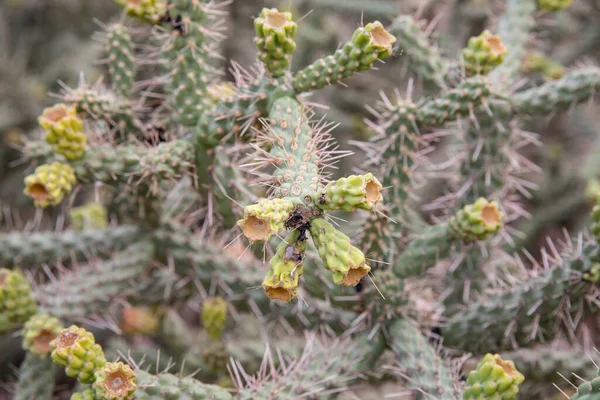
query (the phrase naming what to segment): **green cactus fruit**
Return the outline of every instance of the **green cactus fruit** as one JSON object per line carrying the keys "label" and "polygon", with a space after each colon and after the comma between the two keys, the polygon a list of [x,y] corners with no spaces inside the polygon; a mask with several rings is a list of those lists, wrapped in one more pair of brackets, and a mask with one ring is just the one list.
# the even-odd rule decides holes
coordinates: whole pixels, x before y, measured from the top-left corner
{"label": "green cactus fruit", "polygon": [[577,389],[577,393],[570,397],[570,400],[600,400],[600,377],[597,377],[589,381],[583,383],[579,385]]}
{"label": "green cactus fruit", "polygon": [[102,204],[93,202],[79,207],[72,208],[69,213],[73,229],[77,231],[90,230],[105,230],[108,226],[108,221],[107,210]]}
{"label": "green cactus fruit", "polygon": [[600,281],[600,264],[598,263],[594,263],[588,271],[583,273],[583,279],[589,282],[591,282],[596,283]]}
{"label": "green cactus fruit", "polygon": [[85,152],[87,141],[86,135],[83,132],[83,122],[77,115],[76,108],[67,106],[66,104],[60,103],[51,107],[45,108],[38,119],[39,125],[43,128],[46,133],[45,141],[51,145],[53,151],[64,156],[67,160],[76,160],[81,158]]}
{"label": "green cactus fruit", "polygon": [[479,198],[475,203],[465,206],[452,217],[449,221],[449,233],[454,239],[469,242],[480,241],[485,240],[502,228],[502,223],[503,215],[499,210],[496,202],[489,202],[484,198]]}
{"label": "green cactus fruit", "polygon": [[58,162],[53,162],[55,163],[42,165],[36,168],[33,174],[26,177],[24,193],[33,199],[36,207],[46,207],[50,205],[56,205],[60,203],[64,197],[70,193],[76,181],[76,177],[74,171],[69,165]]}
{"label": "green cactus fruit", "polygon": [[202,308],[202,322],[205,330],[211,340],[218,341],[222,335],[226,324],[228,309],[228,304],[226,300],[220,297],[209,297],[203,301]]}
{"label": "green cactus fruit", "polygon": [[469,38],[468,46],[462,51],[462,56],[466,73],[470,76],[479,74],[486,75],[496,67],[502,63],[507,50],[498,35],[492,35],[490,31],[486,30],[478,36]]}
{"label": "green cactus fruit", "polygon": [[463,400],[515,400],[519,390],[519,385],[523,383],[524,377],[515,367],[514,363],[509,360],[505,361],[498,355],[486,354],[482,361],[477,365],[476,369],[470,372],[467,381],[467,385],[463,394]]}
{"label": "green cactus fruit", "polygon": [[133,394],[137,388],[136,381],[136,375],[133,371],[130,366],[121,362],[107,362],[104,366],[100,367],[96,370],[93,386],[94,392],[97,399],[116,400],[128,400],[133,399]]}
{"label": "green cactus fruit", "polygon": [[158,23],[167,12],[167,0],[114,0],[120,5],[124,7],[128,15],[135,17],[145,22],[148,22],[154,24]]}
{"label": "green cactus fruit", "polygon": [[306,239],[297,228],[288,234],[285,240],[281,242],[277,248],[276,252],[269,262],[270,268],[262,283],[263,288],[269,298],[282,301],[287,302],[297,297],[297,290],[300,276],[303,274],[303,264],[306,247]]}
{"label": "green cactus fruit", "polygon": [[94,382],[94,375],[97,370],[106,364],[106,360],[101,347],[95,343],[95,337],[83,328],[73,325],[71,327],[63,329],[60,333],[57,338],[50,342],[52,358],[57,365],[65,366],[66,375],[77,379],[82,383],[90,384]]}
{"label": "green cactus fruit", "polygon": [[573,0],[538,0],[538,8],[545,11],[556,11],[561,10],[567,8],[571,5]]}
{"label": "green cactus fruit", "polygon": [[59,319],[46,314],[36,314],[25,323],[23,330],[23,349],[43,359],[51,352],[50,343],[59,335],[63,327]]}
{"label": "green cactus fruit", "polygon": [[147,307],[142,307],[128,306],[123,309],[121,316],[120,327],[124,332],[131,334],[151,335],[157,332],[159,328],[160,322],[158,317],[154,311]]}
{"label": "green cactus fruit", "polygon": [[592,234],[600,244],[600,198],[600,197],[597,197],[597,201],[599,204],[596,204],[593,208],[591,214],[591,223],[590,230]]}
{"label": "green cactus fruit", "polygon": [[365,210],[372,210],[376,204],[382,200],[382,196],[381,192],[382,186],[380,182],[370,173],[362,175],[353,175],[339,179],[326,185],[322,192],[314,199],[316,205],[323,210],[341,210],[347,212],[355,211],[357,208]]}
{"label": "green cactus fruit", "polygon": [[254,40],[259,52],[259,58],[273,77],[277,78],[283,75],[289,66],[292,54],[296,48],[296,44],[293,38],[297,30],[297,25],[292,19],[292,13],[288,12],[281,12],[274,8],[273,9],[263,8],[259,17],[254,19],[254,24],[256,35]]}
{"label": "green cactus fruit", "polygon": [[26,277],[19,270],[11,270],[2,268],[0,271],[0,319],[6,324],[0,324],[0,331],[4,331],[6,328],[10,329],[11,324],[20,324],[25,322],[36,312],[37,306],[35,300],[32,295],[32,289]]}
{"label": "green cactus fruit", "polygon": [[99,399],[95,396],[95,392],[93,388],[86,388],[86,389],[80,392],[74,393],[71,395],[70,400],[97,400]]}
{"label": "green cactus fruit", "polygon": [[349,286],[354,286],[372,269],[366,264],[364,254],[357,248],[351,245],[349,237],[336,229],[331,223],[322,218],[318,218],[311,221],[310,232],[312,239],[326,268],[332,272],[333,279],[334,283]]}
{"label": "green cactus fruit", "polygon": [[284,228],[285,222],[289,217],[290,212],[294,209],[294,204],[289,200],[274,198],[276,199],[262,199],[256,204],[249,205],[244,208],[244,218],[238,221],[238,225],[241,226],[244,235],[249,239],[253,241],[259,241],[268,240],[274,234],[276,234]]}
{"label": "green cactus fruit", "polygon": [[392,47],[397,39],[387,31],[379,21],[375,21],[355,30],[352,39],[333,54],[315,62],[294,75],[293,85],[296,91],[301,92],[325,87],[338,82],[352,75],[357,72],[371,69],[376,60],[386,58],[392,54]]}

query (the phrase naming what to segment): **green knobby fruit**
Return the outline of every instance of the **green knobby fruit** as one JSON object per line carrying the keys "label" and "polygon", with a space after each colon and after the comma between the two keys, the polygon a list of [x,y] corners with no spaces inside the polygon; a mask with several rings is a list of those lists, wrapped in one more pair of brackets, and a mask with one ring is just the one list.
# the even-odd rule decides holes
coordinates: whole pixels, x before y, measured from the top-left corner
{"label": "green knobby fruit", "polygon": [[93,386],[92,385],[96,399],[117,400],[129,400],[134,398],[133,395],[137,388],[136,381],[136,375],[129,365],[119,362],[108,362],[104,365],[96,370]]}
{"label": "green knobby fruit", "polygon": [[571,4],[572,4],[573,0],[538,0],[538,8],[545,11],[556,11],[568,8]]}
{"label": "green knobby fruit", "polygon": [[67,160],[76,160],[81,158],[85,152],[87,141],[86,135],[83,132],[83,122],[77,115],[76,107],[70,107],[63,103],[59,103],[51,107],[45,108],[38,120],[39,124],[46,133],[45,141],[51,145],[52,149],[55,153],[63,155]]}
{"label": "green knobby fruit", "polygon": [[36,314],[27,321],[24,326],[22,331],[23,337],[23,341],[22,343],[23,349],[43,359],[50,353],[51,349],[50,344],[59,334],[62,331],[63,327],[59,319],[55,317],[45,314]]}
{"label": "green knobby fruit", "polygon": [[503,44],[499,36],[492,35],[490,31],[486,30],[477,37],[471,37],[466,48],[462,50],[462,55],[465,71],[469,76],[479,74],[486,75],[503,62],[507,49]]}
{"label": "green knobby fruit", "polygon": [[297,290],[300,276],[303,274],[303,264],[306,247],[306,239],[302,237],[299,230],[295,229],[289,233],[285,240],[281,242],[277,248],[276,252],[269,262],[270,268],[262,283],[262,287],[269,298],[287,302],[297,297]]}
{"label": "green knobby fruit", "polygon": [[362,175],[353,175],[339,179],[326,185],[318,196],[315,195],[313,199],[318,207],[323,210],[341,210],[347,212],[352,212],[357,209],[372,210],[376,204],[382,200],[382,196],[381,192],[382,186],[380,182],[370,173]]}
{"label": "green knobby fruit", "polygon": [[254,24],[256,35],[254,41],[259,51],[259,58],[273,77],[277,78],[283,75],[289,66],[291,59],[291,54],[296,50],[296,44],[293,38],[297,30],[297,25],[292,19],[292,14],[289,12],[281,12],[274,8],[273,9],[263,8],[260,15],[254,20]]}
{"label": "green knobby fruit", "polygon": [[332,272],[333,279],[334,283],[349,286],[355,286],[372,268],[366,264],[364,254],[357,248],[351,245],[349,237],[340,231],[336,230],[334,226],[323,218],[316,218],[311,221],[310,228],[310,234],[322,260],[326,268]]}
{"label": "green knobby fruit", "polygon": [[98,400],[96,396],[95,397],[95,392],[93,388],[86,388],[84,391],[73,393],[70,399],[71,400]]}
{"label": "green knobby fruit", "polygon": [[503,215],[499,210],[496,202],[489,202],[484,198],[479,198],[475,203],[465,206],[454,215],[448,222],[449,228],[449,232],[452,238],[466,242],[482,241],[487,239],[493,234],[503,227],[502,223]]}
{"label": "green knobby fruit", "polygon": [[82,206],[72,208],[69,213],[73,229],[77,231],[88,230],[103,230],[108,228],[108,219],[106,207],[99,203],[89,203]]}
{"label": "green knobby fruit", "polygon": [[135,55],[134,44],[132,40],[127,27],[118,23],[116,23],[109,26],[106,31],[105,51],[107,53],[109,77],[113,88],[120,96],[127,97],[133,86],[135,75]]}
{"label": "green knobby fruit", "polygon": [[119,4],[124,7],[128,15],[135,17],[145,22],[148,22],[154,24],[158,23],[167,12],[167,0],[114,0]]}
{"label": "green knobby fruit", "polygon": [[515,400],[519,390],[519,385],[522,384],[525,378],[515,367],[514,363],[509,360],[505,361],[498,355],[486,354],[482,361],[478,364],[475,370],[470,372],[467,381],[467,385],[463,394],[463,400]]}
{"label": "green knobby fruit", "polygon": [[241,226],[244,235],[249,239],[253,241],[260,240],[258,241],[268,240],[271,236],[276,234],[283,230],[286,221],[289,217],[290,212],[294,209],[294,205],[290,200],[274,198],[276,199],[262,199],[257,203],[244,207],[244,218],[238,221],[238,225]]}
{"label": "green knobby fruit", "polygon": [[340,81],[358,72],[371,69],[376,60],[389,57],[392,53],[392,47],[397,39],[387,31],[379,21],[375,21],[355,30],[352,39],[333,54],[315,62],[294,75],[293,86],[297,92],[302,92],[322,88]]}
{"label": "green knobby fruit", "polygon": [[106,360],[102,348],[95,341],[94,336],[83,328],[72,325],[71,327],[63,329],[60,333],[57,338],[50,342],[52,358],[57,365],[65,366],[66,375],[77,379],[82,383],[90,384],[94,382],[95,378],[94,373],[106,364]]}
{"label": "green knobby fruit", "polygon": [[76,177],[73,168],[66,164],[58,162],[53,162],[55,163],[42,165],[36,168],[33,174],[26,177],[24,181],[25,185],[24,193],[33,199],[36,207],[46,207],[50,205],[57,205],[70,193],[76,181]]}
{"label": "green knobby fruit", "polygon": [[202,302],[202,324],[210,339],[217,342],[222,336],[225,326],[227,320],[228,304],[226,300],[220,297],[209,297]]}
{"label": "green knobby fruit", "polygon": [[570,398],[570,400],[600,400],[600,377],[597,377],[589,381],[582,383],[577,389],[577,393]]}
{"label": "green knobby fruit", "polygon": [[2,268],[0,271],[0,320],[4,322],[0,326],[0,332],[11,328],[11,325],[24,323],[36,312],[37,306],[35,300],[32,295],[32,289],[26,277],[19,270],[11,270]]}

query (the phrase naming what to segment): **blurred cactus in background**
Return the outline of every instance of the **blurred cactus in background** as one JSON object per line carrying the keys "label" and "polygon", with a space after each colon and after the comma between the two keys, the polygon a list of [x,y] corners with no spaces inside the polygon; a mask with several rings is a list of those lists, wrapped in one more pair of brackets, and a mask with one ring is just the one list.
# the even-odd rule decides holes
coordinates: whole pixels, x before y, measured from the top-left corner
{"label": "blurred cactus in background", "polygon": [[[600,11],[594,2],[526,0],[435,2],[300,0],[293,1],[119,0],[100,5],[64,0],[12,0],[0,6],[0,94],[0,349],[1,373],[0,398],[30,399],[379,399],[383,398],[476,400],[554,398],[593,399],[599,392],[596,346],[600,268],[600,205],[596,92],[600,87],[597,19]],[[579,42],[579,29],[593,32]]]}

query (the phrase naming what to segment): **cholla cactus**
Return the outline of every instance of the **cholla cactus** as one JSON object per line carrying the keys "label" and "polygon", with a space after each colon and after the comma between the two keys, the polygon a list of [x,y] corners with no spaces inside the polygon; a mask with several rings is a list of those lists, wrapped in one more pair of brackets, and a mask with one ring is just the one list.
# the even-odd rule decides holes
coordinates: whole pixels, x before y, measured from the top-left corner
{"label": "cholla cactus", "polygon": [[[518,390],[527,398],[537,398],[516,368],[537,379],[534,362],[525,365],[516,348],[556,339],[577,342],[587,321],[596,316],[600,267],[598,207],[593,210],[591,232],[571,235],[537,253],[527,247],[526,258],[509,254],[522,246],[513,238],[538,239],[513,233],[526,214],[522,202],[537,185],[524,180],[540,172],[521,152],[534,153],[537,136],[520,128],[538,116],[555,115],[593,97],[600,83],[600,69],[591,65],[548,73],[549,62],[532,57],[527,38],[538,17],[552,18],[554,14],[536,13],[536,8],[559,8],[536,0],[508,0],[494,34],[486,29],[452,57],[435,45],[415,19],[400,15],[388,29],[378,21],[358,25],[351,38],[330,54],[295,70],[291,62],[304,62],[301,44],[316,40],[310,18],[301,24],[293,13],[264,8],[253,22],[258,63],[249,67],[231,63],[231,82],[221,70],[224,4],[200,0],[116,0],[124,8],[121,20],[103,26],[106,78],[89,85],[83,78],[75,88],[63,87],[60,103],[45,110],[38,120],[46,136],[25,143],[25,155],[37,169],[25,179],[25,192],[41,208],[67,201],[54,210],[36,210],[35,218],[20,232],[21,219],[3,207],[2,227],[12,231],[0,234],[0,265],[21,270],[0,269],[0,331],[13,336],[20,328],[25,352],[15,398],[48,400],[54,395],[55,363],[79,381],[73,389],[61,381],[56,391],[76,391],[72,399],[127,399],[208,398],[225,400],[323,398],[347,388],[357,376],[381,376],[383,360],[396,359],[389,371],[419,399],[514,399]],[[320,108],[307,100],[309,93],[367,73],[395,54],[425,81],[368,106],[369,116],[363,127],[374,135],[358,146],[366,162],[359,166],[346,166],[334,177],[334,163],[351,152],[340,150],[334,125],[314,116]],[[453,356],[466,353],[488,354],[463,383]],[[566,368],[559,354],[544,353],[546,370]],[[597,384],[587,375],[575,399],[593,394]],[[522,78],[524,69],[556,78],[544,82]],[[49,219],[62,211],[70,213],[70,225],[61,214],[49,231]],[[298,332],[306,331],[304,351],[297,344]],[[392,61],[385,69],[401,76]],[[430,176],[445,178],[427,186]],[[373,80],[361,90],[380,84]],[[569,363],[576,372],[583,366]]]}

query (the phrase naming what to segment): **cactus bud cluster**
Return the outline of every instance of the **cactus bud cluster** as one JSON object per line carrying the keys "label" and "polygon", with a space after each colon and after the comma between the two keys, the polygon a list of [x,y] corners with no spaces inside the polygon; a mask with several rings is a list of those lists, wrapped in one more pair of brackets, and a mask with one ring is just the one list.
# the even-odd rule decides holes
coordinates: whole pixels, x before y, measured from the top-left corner
{"label": "cactus bud cluster", "polygon": [[63,329],[62,325],[59,319],[46,314],[36,314],[25,323],[23,330],[23,349],[41,358],[45,358],[50,353],[51,349],[50,342],[56,338]]}
{"label": "cactus bud cluster", "polygon": [[76,181],[76,177],[73,169],[67,164],[57,162],[50,164],[42,165],[36,168],[33,174],[26,177],[24,193],[33,199],[36,207],[45,207],[59,204],[65,196],[69,195]]}
{"label": "cactus bud cluster", "polygon": [[455,238],[466,242],[483,241],[503,227],[502,223],[503,215],[499,210],[496,202],[489,202],[483,198],[479,198],[475,203],[465,206],[454,216],[450,219],[449,224],[450,233]]}
{"label": "cactus bud cluster", "polygon": [[514,400],[519,392],[519,385],[522,384],[525,378],[516,368],[512,361],[505,361],[498,355],[487,354],[477,366],[475,370],[470,372],[467,381],[467,386],[464,391],[463,400],[493,399]]}
{"label": "cactus bud cluster", "polygon": [[52,107],[46,108],[38,119],[39,124],[46,133],[46,142],[52,146],[54,152],[62,155],[68,160],[76,160],[82,157],[85,151],[87,140],[86,136],[83,132],[83,122],[77,115],[76,108],[68,106],[60,102]]}
{"label": "cactus bud cluster", "polygon": [[49,343],[52,351],[51,355],[54,362],[58,365],[64,366],[66,373],[69,377],[73,377],[83,383],[90,384],[94,382],[96,370],[106,364],[104,353],[100,345],[96,344],[94,336],[83,328],[73,325],[70,327],[62,330],[58,336]]}
{"label": "cactus bud cluster", "polygon": [[486,30],[478,36],[469,38],[468,46],[461,52],[465,70],[468,75],[486,75],[503,62],[507,49],[502,42],[498,35],[493,35],[490,31]]}
{"label": "cactus bud cluster", "polygon": [[281,12],[276,9],[263,8],[259,17],[254,19],[254,25],[256,34],[255,43],[259,51],[259,58],[273,77],[277,78],[285,73],[291,61],[291,54],[296,50],[296,44],[293,39],[297,30],[297,25],[292,19],[292,13],[288,12]]}
{"label": "cactus bud cluster", "polygon": [[13,324],[20,324],[25,322],[37,311],[37,306],[32,294],[32,289],[26,277],[20,271],[1,268],[0,271],[0,332],[3,332],[11,328]]}

